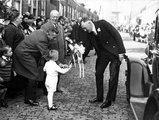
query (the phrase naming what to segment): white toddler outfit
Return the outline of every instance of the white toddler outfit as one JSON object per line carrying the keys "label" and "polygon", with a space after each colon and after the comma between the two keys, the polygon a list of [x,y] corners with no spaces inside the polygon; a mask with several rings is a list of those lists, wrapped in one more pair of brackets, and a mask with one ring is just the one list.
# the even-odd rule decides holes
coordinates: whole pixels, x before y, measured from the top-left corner
{"label": "white toddler outfit", "polygon": [[47,88],[48,91],[54,91],[52,92],[56,91],[56,89],[58,78],[58,73],[62,73],[62,74],[66,73],[69,69],[70,68],[62,68],[58,65],[57,64],[55,61],[51,60],[50,60],[47,62],[46,63],[43,70],[45,71],[47,75],[46,78],[45,84]]}
{"label": "white toddler outfit", "polygon": [[68,72],[70,68],[62,68],[58,65],[57,64],[55,61],[51,60],[50,60],[46,62],[44,67],[43,70],[44,71],[45,71],[47,75],[46,76],[45,85],[47,89],[48,93],[47,97],[48,99],[48,103],[49,105],[47,106],[52,107],[53,97],[53,95],[56,90],[57,83],[58,79],[58,73],[62,73],[63,74],[67,72],[67,70]]}

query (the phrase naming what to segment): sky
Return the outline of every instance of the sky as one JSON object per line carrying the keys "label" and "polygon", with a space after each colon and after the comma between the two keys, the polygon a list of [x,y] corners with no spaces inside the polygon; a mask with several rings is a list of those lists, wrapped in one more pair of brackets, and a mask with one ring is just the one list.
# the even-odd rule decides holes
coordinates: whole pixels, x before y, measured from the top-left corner
{"label": "sky", "polygon": [[79,3],[84,3],[86,8],[90,9],[88,8],[92,9],[90,10],[92,11],[96,10],[98,14],[100,10],[100,6],[102,5],[102,2],[103,4],[105,0],[75,0]]}
{"label": "sky", "polygon": [[98,14],[100,18],[106,18],[105,15],[110,13],[107,13],[107,8],[109,8],[107,2],[111,0],[75,0],[79,3],[84,3],[85,4],[85,8],[87,9],[91,9],[92,12],[97,11],[97,15]]}
{"label": "sky", "polygon": [[83,3],[85,4],[85,8],[89,9],[90,8],[92,12],[95,10],[96,10],[98,14],[100,19],[105,19],[109,21],[111,20],[110,18],[112,10],[119,11],[121,12],[122,10],[123,13],[129,15],[133,8],[135,11],[135,9],[138,10],[136,9],[143,7],[145,3],[148,3],[145,1],[151,1],[149,0],[120,0],[120,2],[120,4],[116,5],[118,4],[114,4],[118,2],[119,2],[118,0],[75,0],[79,3]]}

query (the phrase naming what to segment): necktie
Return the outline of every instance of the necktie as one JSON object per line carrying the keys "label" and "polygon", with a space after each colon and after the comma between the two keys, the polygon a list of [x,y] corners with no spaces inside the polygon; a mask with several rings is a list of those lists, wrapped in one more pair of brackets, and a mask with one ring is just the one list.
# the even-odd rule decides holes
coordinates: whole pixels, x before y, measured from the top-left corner
{"label": "necktie", "polygon": [[54,24],[54,26],[57,30],[57,24]]}
{"label": "necktie", "polygon": [[58,29],[57,24],[52,24],[54,25],[56,34],[58,34]]}

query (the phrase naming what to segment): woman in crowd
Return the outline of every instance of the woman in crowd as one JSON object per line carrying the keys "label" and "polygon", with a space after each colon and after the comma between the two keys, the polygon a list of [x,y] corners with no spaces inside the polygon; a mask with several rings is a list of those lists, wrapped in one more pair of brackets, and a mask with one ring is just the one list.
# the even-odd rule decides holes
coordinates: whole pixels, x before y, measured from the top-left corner
{"label": "woman in crowd", "polygon": [[19,30],[19,25],[20,25],[22,21],[22,17],[19,12],[19,11],[13,8],[11,8],[11,12],[10,13],[5,20],[9,20],[10,22],[5,28],[4,36],[4,40],[6,44],[12,47],[13,50],[13,52],[16,47],[24,38],[25,37],[22,31],[21,30],[20,28]]}
{"label": "woman in crowd", "polygon": [[[5,27],[4,34],[3,38],[6,44],[7,45],[8,45],[12,48],[13,52],[14,55],[14,51],[17,46],[25,37],[22,30],[19,28],[19,24],[20,25],[22,21],[22,17],[19,12],[19,11],[14,8],[10,8],[10,12],[6,14],[8,15],[6,16],[5,20],[7,21],[10,21],[8,25]],[[17,80],[21,78],[20,77],[18,74],[15,78],[14,74],[12,74],[12,78],[9,84],[8,83],[8,88],[7,95],[12,98],[15,98],[17,95],[17,85],[19,80]]]}
{"label": "woman in crowd", "polygon": [[22,26],[22,30],[23,30],[26,36],[33,32],[36,28],[34,28],[34,24],[33,26],[35,20],[34,19],[34,15],[29,13],[30,12],[26,12],[23,16],[21,26]]}

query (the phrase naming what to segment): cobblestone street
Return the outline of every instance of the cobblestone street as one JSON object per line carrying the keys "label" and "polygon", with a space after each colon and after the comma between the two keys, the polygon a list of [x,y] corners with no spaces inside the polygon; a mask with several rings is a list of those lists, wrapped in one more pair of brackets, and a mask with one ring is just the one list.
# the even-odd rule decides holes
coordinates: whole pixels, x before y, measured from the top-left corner
{"label": "cobblestone street", "polygon": [[[134,116],[130,107],[126,99],[126,89],[125,84],[126,76],[125,78],[126,62],[123,60],[120,70],[119,82],[116,100],[109,108],[103,109],[100,108],[101,103],[96,103],[92,104],[87,101],[96,96],[96,88],[94,72],[96,56],[94,54],[94,49],[89,53],[89,57],[86,58],[87,63],[85,65],[85,78],[79,78],[79,71],[78,67],[74,67],[66,75],[62,75],[60,83],[60,87],[65,92],[61,93],[55,93],[54,101],[58,108],[58,110],[49,112],[47,109],[47,101],[46,97],[43,93],[42,89],[38,89],[38,100],[41,106],[34,107],[24,104],[24,95],[20,95],[15,99],[6,98],[9,106],[8,108],[0,108],[0,120],[135,120]],[[127,50],[127,55],[133,55],[141,57],[145,57],[144,50],[147,44],[133,41],[132,40],[127,33],[122,33],[122,38],[123,36],[125,46]],[[105,88],[104,92],[106,97],[108,87],[109,73],[107,68],[105,72],[104,84]]]}

